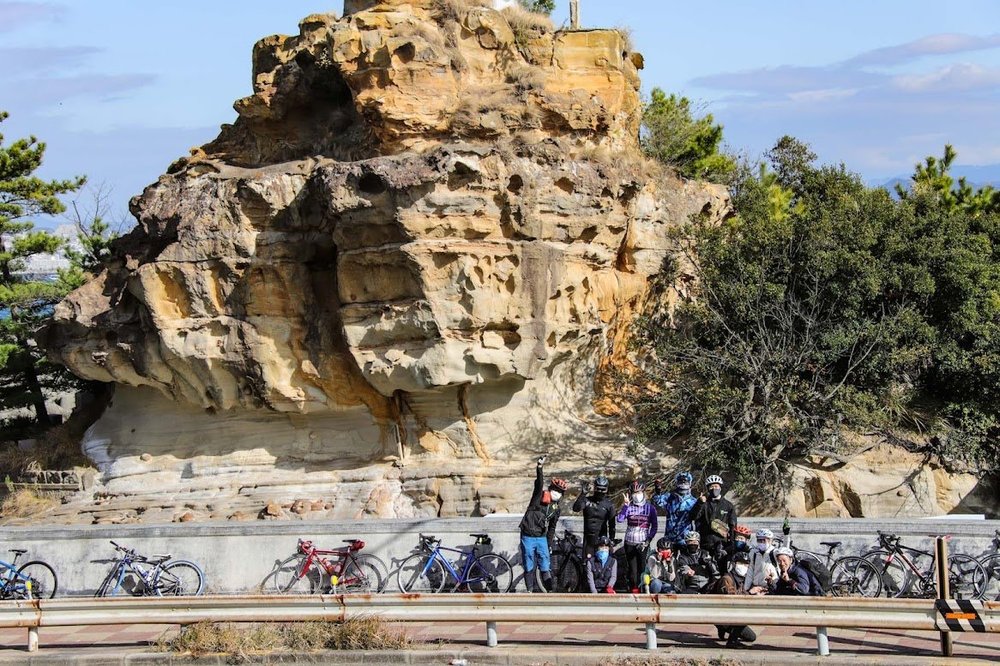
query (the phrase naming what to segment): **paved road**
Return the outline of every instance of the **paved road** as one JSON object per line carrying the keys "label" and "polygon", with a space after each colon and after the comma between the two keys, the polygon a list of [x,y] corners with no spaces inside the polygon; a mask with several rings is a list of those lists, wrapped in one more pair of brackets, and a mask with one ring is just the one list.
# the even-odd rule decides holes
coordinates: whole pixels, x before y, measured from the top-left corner
{"label": "paved road", "polygon": [[[525,655],[526,663],[545,663],[550,656],[554,663],[566,663],[567,653],[579,655],[581,663],[623,655],[644,656],[645,634],[641,625],[499,623],[500,653]],[[749,663],[777,663],[814,661],[815,633],[811,628],[757,627],[759,639],[752,647],[727,651],[716,638],[714,628],[696,625],[669,625],[658,629],[660,653],[666,656],[712,658],[727,656]],[[160,637],[178,631],[174,626],[123,625],[125,626],[46,628],[40,630],[41,655],[65,657],[100,655],[117,656],[123,653],[147,652]],[[936,661],[940,654],[938,634],[933,632],[830,629],[830,649],[836,657],[852,659],[856,663],[899,664],[905,656],[907,666]],[[412,623],[404,626],[414,641],[430,644],[416,649],[479,650],[485,645],[485,626],[481,623],[436,624]],[[955,657],[970,663],[1000,662],[1000,634],[955,634]],[[0,634],[0,663],[23,663],[27,654],[24,650],[27,631],[22,629],[1,629]]]}

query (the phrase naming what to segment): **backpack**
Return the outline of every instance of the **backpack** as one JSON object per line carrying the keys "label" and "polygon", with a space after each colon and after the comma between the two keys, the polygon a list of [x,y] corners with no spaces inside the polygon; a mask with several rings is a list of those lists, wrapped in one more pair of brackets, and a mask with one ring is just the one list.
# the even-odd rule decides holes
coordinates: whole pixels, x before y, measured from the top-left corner
{"label": "backpack", "polygon": [[810,596],[829,596],[832,589],[832,576],[830,571],[825,565],[820,562],[810,558],[806,558],[798,562],[799,566],[807,573],[810,583],[810,588],[809,592]]}

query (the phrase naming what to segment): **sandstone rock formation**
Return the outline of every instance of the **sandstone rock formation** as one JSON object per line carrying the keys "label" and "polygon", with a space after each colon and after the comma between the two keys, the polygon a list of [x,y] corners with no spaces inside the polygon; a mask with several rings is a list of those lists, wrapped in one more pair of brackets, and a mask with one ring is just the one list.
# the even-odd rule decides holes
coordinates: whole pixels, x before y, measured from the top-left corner
{"label": "sandstone rock formation", "polygon": [[[624,332],[670,248],[667,231],[698,213],[719,217],[727,206],[723,189],[657,174],[638,152],[639,82],[633,56],[616,30],[555,32],[539,18],[469,0],[347,1],[345,17],[310,15],[294,37],[266,37],[253,49],[254,94],[235,103],[240,118],[214,141],[181,160],[131,204],[140,226],[117,245],[115,264],[60,304],[46,343],[52,355],[83,377],[117,384],[112,405],[87,436],[86,451],[102,471],[108,516],[141,520],[227,518],[241,511],[265,516],[460,515],[522,509],[532,459],[545,450],[565,473],[620,467],[622,439],[614,421],[594,412],[595,375],[600,362],[624,344]],[[289,510],[296,499],[324,507],[319,512]]]}
{"label": "sandstone rock formation", "polygon": [[[114,261],[102,274],[61,302],[45,341],[51,355],[83,377],[116,384],[112,405],[86,435],[85,451],[102,473],[96,491],[66,505],[52,518],[100,522],[302,519],[471,515],[523,510],[535,456],[550,453],[553,473],[590,476],[599,470],[624,479],[635,470],[616,421],[608,416],[599,375],[627,346],[629,324],[647,299],[651,280],[672,250],[668,231],[699,213],[719,220],[728,206],[723,188],[677,179],[644,161],[637,145],[640,114],[638,57],[616,30],[555,31],[542,20],[514,10],[497,11],[478,0],[345,0],[345,16],[313,15],[301,22],[299,35],[263,38],[252,53],[254,94],[235,103],[239,118],[213,141],[180,160],[131,204],[140,226],[117,244]],[[886,502],[883,491],[912,476],[903,463],[892,472],[807,471],[790,506],[797,514],[885,515],[908,498]],[[961,491],[908,490],[926,499],[915,511],[940,514],[961,502]],[[867,474],[868,484],[854,492],[849,485]]]}

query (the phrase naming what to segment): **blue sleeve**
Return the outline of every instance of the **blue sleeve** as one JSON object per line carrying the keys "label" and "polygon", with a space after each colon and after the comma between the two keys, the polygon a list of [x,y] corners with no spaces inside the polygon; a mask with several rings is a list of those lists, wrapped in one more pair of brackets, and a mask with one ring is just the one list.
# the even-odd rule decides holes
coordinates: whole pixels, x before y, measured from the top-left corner
{"label": "blue sleeve", "polygon": [[664,493],[657,494],[652,497],[652,501],[654,505],[660,508],[667,508],[669,503],[670,493],[668,492],[662,492]]}
{"label": "blue sleeve", "polygon": [[792,589],[796,595],[808,596],[810,593],[810,584],[809,575],[801,568],[798,567],[789,572],[792,573],[791,580],[793,584]]}

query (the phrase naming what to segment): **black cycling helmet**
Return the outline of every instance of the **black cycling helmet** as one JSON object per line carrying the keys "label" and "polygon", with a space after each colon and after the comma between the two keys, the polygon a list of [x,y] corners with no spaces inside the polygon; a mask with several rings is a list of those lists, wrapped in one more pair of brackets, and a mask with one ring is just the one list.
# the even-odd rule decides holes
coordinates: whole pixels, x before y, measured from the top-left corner
{"label": "black cycling helmet", "polygon": [[672,543],[668,537],[661,537],[656,544],[656,549],[659,551],[672,549]]}
{"label": "black cycling helmet", "polygon": [[609,487],[609,481],[607,477],[602,475],[597,477],[595,481],[595,490],[600,491],[607,492]]}
{"label": "black cycling helmet", "polygon": [[637,492],[641,492],[645,490],[645,484],[639,480],[634,480],[630,485],[630,492],[633,493]]}
{"label": "black cycling helmet", "polygon": [[612,543],[611,539],[607,536],[600,536],[597,541],[597,547],[604,546],[611,547]]}

